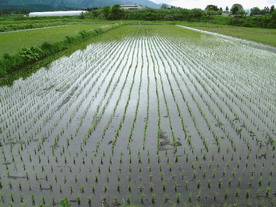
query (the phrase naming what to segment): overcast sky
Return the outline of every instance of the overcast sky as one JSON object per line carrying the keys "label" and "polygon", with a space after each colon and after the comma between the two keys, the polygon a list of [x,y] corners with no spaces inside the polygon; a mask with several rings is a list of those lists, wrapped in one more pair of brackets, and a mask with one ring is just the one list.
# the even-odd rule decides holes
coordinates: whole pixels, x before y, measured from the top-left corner
{"label": "overcast sky", "polygon": [[172,5],[181,7],[186,8],[200,8],[205,9],[206,6],[210,4],[213,4],[223,8],[224,10],[226,6],[228,6],[230,9],[233,4],[238,3],[242,4],[245,9],[249,9],[256,6],[262,8],[266,6],[271,6],[274,4],[276,7],[276,0],[150,0],[156,3],[166,3]]}

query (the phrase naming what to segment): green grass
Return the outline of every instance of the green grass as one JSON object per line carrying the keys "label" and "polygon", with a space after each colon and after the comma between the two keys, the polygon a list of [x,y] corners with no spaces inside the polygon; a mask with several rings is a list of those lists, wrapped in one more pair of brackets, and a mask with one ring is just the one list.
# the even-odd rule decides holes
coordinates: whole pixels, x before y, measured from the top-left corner
{"label": "green grass", "polygon": [[73,36],[84,30],[88,31],[94,29],[95,29],[100,27],[104,25],[79,24],[81,25],[73,25],[51,28],[42,28],[35,30],[24,31],[20,31],[9,33],[0,33],[0,56],[4,54],[5,53],[13,54],[14,53],[18,50],[24,47],[28,47],[41,45],[42,43],[46,41],[50,43],[55,42],[62,40],[67,36]]}
{"label": "green grass", "polygon": [[267,45],[276,47],[276,29],[255,28],[244,27],[240,27],[224,25],[219,25],[207,23],[199,23],[181,22],[181,26],[182,25],[188,26],[203,30],[217,33],[225,35],[231,36],[242,39],[253,41]]}

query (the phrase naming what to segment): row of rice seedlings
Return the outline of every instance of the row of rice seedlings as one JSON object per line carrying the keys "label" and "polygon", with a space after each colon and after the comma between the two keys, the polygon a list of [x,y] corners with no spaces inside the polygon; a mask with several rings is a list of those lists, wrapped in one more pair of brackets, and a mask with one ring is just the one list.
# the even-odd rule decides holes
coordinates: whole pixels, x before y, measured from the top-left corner
{"label": "row of rice seedlings", "polygon": [[157,104],[158,124],[157,122],[158,127],[157,132],[157,149],[160,145],[160,139],[162,135],[161,124],[161,114],[160,103],[160,99],[158,89],[159,88],[156,74],[156,59],[153,57],[152,50],[149,49],[150,56],[152,57],[153,70],[154,74],[155,85],[155,89]]}
{"label": "row of rice seedlings", "polygon": [[[178,111],[178,115],[181,119],[182,123],[182,127],[185,135],[186,137],[187,132],[186,132],[187,130],[185,126],[184,119],[177,100],[176,99],[170,79],[166,70],[164,70],[165,73],[167,78],[173,98],[174,102],[175,100],[176,107]],[[202,134],[199,130],[197,126],[198,126],[196,120],[195,121],[195,117],[192,113],[192,110],[191,110],[189,105],[186,101],[187,108],[190,110],[188,110],[192,118],[199,135],[200,135],[201,139],[203,139],[203,143],[207,151],[208,151],[208,147],[209,145],[205,138],[204,140],[203,138],[204,138]],[[166,60],[166,58],[162,50],[160,50],[160,53],[164,56],[160,58],[162,59],[161,60]],[[185,99],[182,91],[181,90],[181,88],[178,89],[180,90],[182,94],[183,101],[185,102],[186,99]],[[170,70],[172,70],[172,68],[169,62],[170,61],[167,61],[169,66]],[[162,61],[164,69],[165,67],[166,69],[164,62]],[[160,45],[157,46],[160,48],[162,48],[162,46]],[[177,144],[176,142],[175,144]],[[154,42],[155,44],[155,41]],[[177,83],[177,80],[176,81]],[[178,85],[179,87],[179,84]]]}
{"label": "row of rice seedlings", "polygon": [[[131,149],[131,147],[130,143],[131,143],[133,139],[133,135],[134,131],[137,121],[138,114],[140,102],[141,96],[141,89],[143,81],[142,79],[144,64],[143,58],[142,60],[142,64],[141,64],[139,69],[137,64],[135,70],[139,70],[140,68],[139,84],[138,88],[137,101],[135,109],[134,117],[130,131],[130,133],[128,137],[128,148]],[[138,50],[141,52],[140,46],[141,47],[145,46],[142,43],[143,43],[142,41],[141,45],[139,43]],[[141,157],[139,157],[140,162],[141,161]],[[133,84],[134,82],[134,77],[133,79]],[[138,58],[138,55],[137,56]]]}
{"label": "row of rice seedlings", "polygon": [[[99,146],[100,143],[98,141],[97,145],[96,152],[98,151],[100,144]],[[97,175],[95,180],[98,180]],[[116,87],[118,85],[116,84],[114,87]],[[103,164],[103,160],[102,162],[101,160],[101,164]],[[100,170],[99,166],[98,169],[99,170]],[[110,161],[111,163],[111,158]],[[100,159],[102,160],[102,158]],[[118,80],[119,80],[119,79],[118,78]],[[107,103],[108,103],[108,102],[107,101]],[[109,167],[109,169],[110,169],[110,168]]]}
{"label": "row of rice seedlings", "polygon": [[[172,114],[171,116],[167,100],[166,94],[164,90],[164,86],[163,79],[161,75],[161,71],[159,68],[158,72],[161,84],[162,93],[163,93],[164,100],[166,107],[166,111],[168,115],[170,128],[171,134],[173,138],[173,143],[175,152],[177,152],[177,147],[182,144],[178,142],[177,141],[173,128],[172,123]],[[165,69],[165,65],[164,62],[162,58],[159,58],[160,59],[163,66]],[[176,101],[176,105],[178,104]],[[160,57],[160,54],[158,54],[159,56]],[[157,57],[155,56],[154,56],[155,58]],[[160,68],[160,67],[161,66],[157,67]],[[158,51],[157,49],[156,51]]]}
{"label": "row of rice seedlings", "polygon": [[[215,66],[216,70],[216,74],[219,74],[225,76],[225,80],[231,80],[227,85],[232,85],[232,89],[245,89],[248,91],[249,87],[254,92],[256,92],[261,96],[263,100],[267,100],[262,104],[258,106],[263,108],[267,107],[268,108],[266,104],[271,103],[268,94],[271,94],[272,91],[270,85],[271,75],[270,77],[271,70],[273,63],[272,59],[268,59],[272,56],[263,50],[256,51],[251,55],[256,57],[249,60],[251,61],[246,61],[249,59],[243,59],[239,61],[233,61],[233,57],[238,57],[237,54],[247,52],[253,48],[247,47],[242,47],[237,44],[231,44],[231,47],[229,47],[227,52],[231,55],[226,56],[224,52],[225,47],[217,47],[218,50],[222,50],[222,52],[215,51],[211,55],[208,48],[204,47],[200,47],[197,53],[190,54],[194,56],[198,56],[203,60],[198,64],[205,65],[211,65]],[[252,96],[252,93],[243,93],[243,98],[245,97],[249,100],[244,102],[251,102],[251,100],[262,100],[260,99],[255,99],[255,96]],[[265,58],[267,56],[266,66],[259,61],[257,61],[260,57]],[[262,78],[260,80],[260,71],[263,69],[269,73],[261,74]],[[265,84],[261,81],[265,75],[268,84]],[[225,68],[229,68],[229,63],[232,62],[230,70],[225,70]],[[211,57],[213,61],[207,61]],[[179,45],[185,46],[181,42]],[[249,79],[253,81],[248,82]],[[185,48],[189,50],[191,48]],[[238,79],[240,81],[234,81]],[[217,55],[212,55],[215,53]],[[235,56],[232,55],[233,54],[234,52]]]}
{"label": "row of rice seedlings", "polygon": [[[250,150],[251,147],[250,142],[250,141],[243,140],[246,142],[246,143],[249,150]],[[226,118],[229,117],[225,112],[222,114],[225,114]],[[237,130],[237,128],[235,127],[236,132]],[[220,106],[220,109],[222,112],[221,108]],[[230,121],[231,121],[232,120],[227,119]],[[230,122],[230,123],[231,123],[232,122]],[[233,127],[233,124],[232,125]]]}
{"label": "row of rice seedlings", "polygon": [[[41,117],[41,113],[38,113],[37,111],[34,112],[37,113],[39,116],[38,118],[35,119],[38,120]],[[34,110],[36,110],[36,108],[38,108],[38,109],[42,107],[34,107],[34,104],[32,104],[32,108],[34,108]],[[33,110],[28,110],[28,112],[30,112],[31,113]],[[45,88],[48,88],[45,86]],[[28,107],[28,109],[31,107]],[[70,77],[69,75],[68,77]],[[37,116],[37,115],[34,115]],[[29,129],[29,126],[28,129]],[[59,78],[60,78],[60,77]],[[38,84],[37,84],[38,85]],[[36,86],[35,87],[36,87]],[[57,94],[57,93],[56,93]],[[37,101],[36,101],[37,102]],[[39,103],[38,103],[39,104]],[[39,106],[39,105],[38,105]],[[49,107],[49,106],[48,106]],[[43,109],[43,108],[42,108]],[[45,111],[45,110],[44,110]],[[22,114],[21,115],[22,115]],[[26,131],[26,130],[25,131]]]}
{"label": "row of rice seedlings", "polygon": [[[87,131],[87,135],[91,136],[94,131],[98,125],[100,118],[98,117],[102,117],[105,112],[106,109],[110,103],[112,96],[114,93],[114,92],[119,85],[119,83],[121,80],[122,75],[124,71],[125,70],[121,69],[117,81],[115,82],[113,87],[108,97],[107,96],[108,94],[109,90],[112,85],[112,82],[115,80],[112,78],[110,81],[107,87],[104,92],[104,95],[98,105],[95,113],[92,120],[91,126]],[[121,58],[119,63],[115,69],[115,70],[117,73],[119,68],[123,63],[124,58]],[[128,43],[127,47],[126,45],[127,50],[124,51],[124,53],[121,53],[123,57],[129,52],[129,47],[128,47],[130,43]],[[106,97],[107,97],[105,104],[104,101]],[[103,139],[103,135],[101,138],[101,142]],[[113,74],[113,77],[114,77],[115,74]],[[107,130],[107,127],[106,129],[103,130]]]}
{"label": "row of rice seedlings", "polygon": [[[264,83],[261,83],[261,85],[256,84],[256,82],[260,82],[260,78],[253,78],[255,84],[251,84],[247,81],[249,79],[245,78],[243,79],[249,84],[250,84],[250,87],[255,94],[258,90],[258,94],[263,98],[252,96],[252,93],[234,93],[238,100],[239,100],[243,103],[251,103],[248,106],[252,113],[256,115],[259,119],[263,119],[261,117],[264,116],[263,118],[268,120],[267,118],[269,114],[269,112],[267,111],[273,112],[273,105],[271,105],[271,101],[268,96],[272,91],[271,92],[271,87],[266,87],[270,85],[269,84],[264,87]],[[247,70],[247,73],[242,72],[247,68],[243,68],[241,69],[239,65],[238,67],[234,69],[238,70],[234,73],[232,73],[232,76],[239,76],[239,80],[240,78],[250,74],[252,79],[252,73],[251,75],[250,73],[256,69],[260,70],[260,67],[250,67],[250,70]],[[233,85],[232,90],[234,89],[240,92],[241,91],[243,90],[248,91],[248,87],[247,86],[246,88],[244,83],[235,81],[235,85]],[[256,113],[256,111],[251,107],[254,106],[254,108],[258,108],[262,113]],[[270,119],[273,119],[273,116],[270,116]],[[257,72],[256,75],[260,75]],[[230,86],[231,84],[232,80],[229,84]],[[228,77],[229,79],[229,73],[228,75],[227,73]],[[274,106],[274,110],[275,112],[275,108]],[[260,105],[261,100],[262,102]]]}
{"label": "row of rice seedlings", "polygon": [[[224,84],[220,86],[224,86],[223,87],[228,85],[232,83],[227,83],[229,84]],[[242,102],[245,103],[249,102],[247,103],[251,103],[248,101],[243,100]],[[219,76],[212,71],[210,72],[213,72],[213,75]],[[234,90],[232,89],[237,87],[232,87],[231,90]],[[238,96],[236,95],[241,93],[236,93],[235,96]],[[204,64],[198,63],[199,64],[203,65]],[[217,78],[222,79],[220,77]],[[208,65],[211,63],[206,64]],[[217,66],[216,68],[218,68]],[[223,71],[225,71],[224,69]],[[224,80],[226,80],[225,78]],[[242,95],[242,97],[243,97],[243,96]]]}
{"label": "row of rice seedlings", "polygon": [[[99,180],[98,179],[97,177],[99,176],[96,176],[95,181]],[[98,149],[99,145],[97,143],[97,149]],[[101,161],[101,165],[102,163],[103,165],[103,161]],[[102,156],[101,160],[104,158]],[[99,170],[100,170],[99,166],[98,169]],[[115,86],[116,86],[116,85],[115,84]],[[107,189],[106,188],[106,190],[107,190]],[[97,150],[96,150],[96,151],[97,151]]]}
{"label": "row of rice seedlings", "polygon": [[[84,85],[82,89],[79,89],[79,93],[76,94],[75,99],[79,99],[79,101],[77,105],[76,109],[73,114],[73,115],[70,116],[69,122],[67,122],[66,126],[68,127],[70,123],[74,117],[77,113],[79,108],[81,108],[82,103],[86,100],[84,98],[86,97],[85,94],[83,99],[79,98],[78,98],[81,94],[82,96],[82,92],[84,88],[84,87],[88,86],[87,85],[83,79],[84,82]],[[85,81],[91,82],[91,79],[98,71],[100,71],[97,76],[94,81],[90,86],[89,91],[93,91],[92,90],[95,86],[102,74],[105,70],[96,70],[95,68],[95,72],[91,74],[89,74],[88,78],[89,79]],[[68,103],[66,107],[63,111],[62,116],[61,114],[60,119],[66,114],[70,106]],[[100,68],[104,66],[104,65],[99,64],[96,68]],[[79,125],[76,130],[76,134],[75,132],[76,135],[80,127],[80,125]],[[57,123],[53,126],[56,126],[57,128]],[[60,120],[56,121],[59,122],[60,122]],[[113,46],[112,49],[114,49]],[[97,94],[94,95],[97,96]],[[73,103],[73,101],[70,102]],[[82,117],[84,116],[83,114]],[[117,49],[116,47],[115,49]],[[56,143],[58,143],[57,141]],[[91,102],[90,103],[91,105]]]}
{"label": "row of rice seedlings", "polygon": [[[82,139],[83,142],[82,147],[83,148],[87,145],[88,139],[94,130],[95,130],[96,126],[100,120],[101,120],[102,116],[98,116],[97,118],[98,111],[96,111],[92,119],[91,127],[87,128],[89,129],[84,129],[86,132]],[[110,73],[111,69],[110,68],[106,75],[103,79],[101,83],[100,83],[97,92],[96,90],[95,99],[98,93],[99,94],[100,89],[103,83],[103,82],[109,73]],[[97,107],[98,108],[99,108],[103,100],[106,97],[109,87],[108,88],[104,93],[104,98],[103,97]],[[87,112],[89,107],[91,107],[91,100],[89,105],[88,105],[82,117],[86,116],[86,112]],[[82,122],[79,123],[81,124],[77,128],[76,135],[81,126],[82,126]],[[110,86],[113,80],[114,79],[110,79],[109,84],[109,86]],[[116,72],[117,74],[117,70],[116,69],[113,73],[114,76]],[[110,64],[110,62],[107,63]],[[84,120],[84,119],[85,118],[81,119]]]}
{"label": "row of rice seedlings", "polygon": [[[178,73],[184,82],[185,82],[185,79],[183,78],[179,72]],[[210,127],[211,129],[210,124],[207,123],[209,122],[206,122],[210,130]],[[195,101],[196,100],[193,94],[192,96],[193,100]],[[210,107],[209,106],[210,111],[214,112],[213,109],[212,111]],[[196,86],[195,85],[196,90],[198,90]],[[218,116],[215,116],[215,118],[218,118]],[[206,120],[206,117],[203,118]],[[198,109],[201,111],[203,110]],[[217,121],[219,121],[218,119]],[[177,69],[177,71],[178,71],[178,70]],[[190,79],[190,78],[189,77],[189,79]],[[187,84],[186,83],[186,85],[187,85]],[[202,95],[201,96],[202,98]],[[196,101],[196,103],[197,103],[197,102]]]}
{"label": "row of rice seedlings", "polygon": [[[234,100],[239,101],[241,102],[239,103],[243,103],[242,106],[247,106],[248,108],[246,109],[242,109],[241,107],[241,112],[250,120],[248,112],[247,114],[247,110],[249,111],[251,116],[254,115],[255,115],[256,119],[258,116],[259,121],[263,122],[264,124],[264,126],[268,126],[267,127],[269,126],[262,121],[263,118],[259,118],[264,114],[265,114],[263,110],[261,110],[261,113],[254,110],[251,109],[253,109],[252,106],[256,107],[261,105],[263,105],[259,103],[257,104],[252,102],[250,98],[245,95],[246,96],[242,96],[240,95],[244,93],[241,93],[240,88],[242,87],[232,87],[228,89],[234,94],[235,98]],[[258,122],[258,127],[254,121],[253,123],[251,118],[251,120],[252,124],[257,128],[261,127],[260,126]],[[227,84],[223,84],[223,87],[227,87],[229,85]],[[233,88],[235,88],[237,92],[235,92]],[[268,120],[266,116],[265,115],[265,119]],[[245,97],[249,98],[250,99],[245,99]],[[222,79],[222,81],[225,81],[225,79]],[[228,83],[231,84],[231,83],[232,82]],[[263,103],[266,104],[266,102]],[[214,75],[216,75],[215,73]],[[219,79],[221,79],[220,77]],[[225,94],[227,94],[226,92]]]}
{"label": "row of rice seedlings", "polygon": [[197,89],[197,88],[196,87],[196,89]]}
{"label": "row of rice seedlings", "polygon": [[[122,74],[122,72],[121,72],[117,82],[115,84],[110,96],[109,97],[108,102],[107,100],[106,105],[104,105],[102,112],[99,113],[103,115],[104,111],[104,110],[109,103],[110,98],[113,93],[113,92],[117,86],[118,85],[118,81],[119,81]],[[100,146],[101,141],[99,142],[98,141],[96,147],[96,151],[97,153]],[[93,131],[91,128],[90,132],[90,136],[91,135]],[[110,157],[110,162],[112,163],[111,159]],[[104,138],[102,136],[101,140]],[[103,161],[100,162],[103,163]],[[110,165],[109,168],[110,170]],[[102,158],[101,159],[102,161]]]}
{"label": "row of rice seedlings", "polygon": [[[138,62],[134,62],[132,66],[130,67],[131,69],[133,65],[134,74],[133,72],[133,77],[131,78],[132,82],[130,86],[129,92],[128,93],[128,97],[126,101],[126,103],[124,109],[123,115],[116,130],[115,129],[115,134],[113,139],[112,142],[112,152],[114,152],[116,146],[117,140],[120,134],[120,132],[125,121],[126,115],[130,101],[132,94],[135,78],[137,70],[138,64]],[[141,45],[140,45],[138,41],[138,45],[137,50],[139,51]],[[138,59],[138,52],[136,52],[136,56]],[[132,133],[133,128],[132,127],[130,133]],[[138,106],[140,105],[137,105],[136,110],[138,110]],[[137,119],[137,112],[135,116]],[[130,135],[129,138],[130,139],[131,139]],[[136,45],[137,47],[137,42]],[[138,99],[139,101],[139,98]]]}
{"label": "row of rice seedlings", "polygon": [[[192,111],[189,105],[185,100],[187,99],[185,98],[183,98],[184,102],[185,102],[187,107],[190,114],[190,118],[191,116],[193,118],[193,122],[195,122],[195,118],[192,113]],[[191,140],[192,137],[190,136],[186,137],[184,137],[188,139],[188,143],[191,147],[192,153],[193,151],[193,146]],[[186,127],[182,127],[185,135],[186,134],[188,133],[185,131],[187,131]],[[176,104],[177,106],[177,103]],[[176,141],[175,142],[176,144]]]}
{"label": "row of rice seedlings", "polygon": [[[173,90],[172,90],[172,87],[171,88],[170,79],[169,78],[167,78],[169,82],[169,85],[170,85],[172,92],[172,94],[174,94]],[[204,155],[204,159],[206,159],[206,155]],[[167,76],[168,77],[168,75],[166,71],[165,72]],[[178,83],[178,86],[179,86],[179,84],[176,78],[176,81]],[[196,102],[199,107],[198,103]],[[179,90],[181,90],[180,88]],[[184,94],[182,93],[182,95]],[[202,111],[201,109],[200,111]],[[180,114],[180,112],[179,113]],[[171,67],[170,67],[171,68]],[[173,95],[174,96],[174,95]],[[174,99],[175,99],[175,98]],[[184,99],[184,98],[183,98]],[[194,101],[195,101],[195,100]],[[179,107],[178,108],[179,108]],[[199,108],[200,109],[200,108]]]}
{"label": "row of rice seedlings", "polygon": [[[127,167],[123,154],[120,155],[122,161],[119,166],[119,174],[117,178],[121,183],[118,184],[119,188],[121,189],[126,187],[128,192],[126,196],[127,203],[132,203],[133,198],[137,197],[135,189],[137,187],[132,181],[132,174],[135,169],[146,174],[144,179],[142,173],[141,183],[147,182],[147,176],[152,181],[147,185],[141,186],[142,191],[141,194],[141,202],[154,204],[162,202],[166,203],[169,200],[174,203],[182,203],[188,200],[194,202],[204,196],[200,194],[206,190],[204,189],[213,189],[217,192],[214,193],[214,200],[220,199],[221,194],[216,187],[228,188],[222,194],[225,200],[228,201],[233,194],[231,189],[237,186],[237,189],[244,184],[244,171],[242,175],[238,175],[243,165],[250,166],[250,160],[253,157],[247,156],[245,164],[242,163],[244,159],[242,155],[236,158],[232,151],[232,159],[238,160],[236,167],[230,171],[231,161],[227,162],[227,168],[224,168],[222,172],[221,170],[225,164],[217,162],[214,166],[214,171],[211,175],[211,178],[207,171],[203,171],[205,164],[199,161],[200,157],[197,153],[195,154],[196,162],[188,162],[183,169],[190,176],[189,170],[193,168],[192,176],[193,180],[183,175],[186,175],[178,167],[183,165],[185,162],[185,157],[181,157],[182,153],[188,155],[185,148],[183,152],[179,150],[173,159],[170,152],[166,151],[165,158],[167,161],[167,165],[164,161],[160,152],[152,156],[152,153],[148,153],[147,161],[145,164],[142,158],[141,151],[138,149],[137,156],[132,151],[132,146],[129,146],[128,160],[129,164],[128,171],[128,177],[123,179],[121,171]],[[98,151],[95,157],[91,157],[91,165],[88,167],[90,172],[99,172],[93,177],[95,178],[92,182],[90,176],[85,176],[86,183],[90,185],[94,182],[97,185],[88,189],[85,185],[80,186],[72,184],[70,188],[74,198],[76,198],[78,205],[84,205],[87,203],[92,203],[91,198],[86,198],[77,194],[88,194],[92,191],[103,192],[105,195],[112,190],[109,186],[109,179],[113,179],[111,174],[114,173],[111,168],[112,158],[106,156],[105,147],[98,142],[96,146],[96,149],[102,148],[102,152]],[[74,169],[66,170],[65,171],[72,174],[79,172],[82,176],[85,171],[85,166],[90,160],[86,158],[88,153],[83,146],[86,143],[80,144],[76,142],[79,146],[79,154],[73,151],[75,158],[71,158],[71,152],[67,158],[66,153],[65,144],[56,149],[59,151],[61,159],[57,158],[58,154],[54,159],[49,159],[49,156],[44,157],[45,150],[42,150],[42,156],[37,155],[38,162],[41,166],[41,175],[47,180],[49,179],[47,174],[44,170],[48,168],[42,163],[45,161],[50,165],[65,164],[68,162],[76,163],[76,159],[81,161],[72,168]],[[265,182],[262,177],[258,178],[257,172],[259,161],[257,157],[252,171],[255,176],[249,179],[251,184],[258,181],[260,191],[265,188]],[[170,76],[168,72],[163,73],[161,69],[158,74],[164,86],[166,76],[169,84],[174,101],[179,99],[174,98],[173,84],[170,80]],[[164,194],[161,194],[155,183],[159,178],[163,181],[162,188],[165,188],[164,192],[173,193],[168,191],[172,186],[177,194],[170,195],[164,196]],[[152,161],[155,161],[156,155],[160,167],[158,177],[157,179],[153,178]],[[56,181],[50,180],[50,187],[53,186],[54,192],[62,194],[66,191],[65,187],[60,186],[54,187]],[[12,182],[11,184],[13,189],[23,190],[22,184],[18,182]],[[106,181],[102,183],[104,176],[100,174],[107,164],[110,170],[105,177]],[[255,195],[254,190],[246,189],[246,196],[249,200]],[[17,154],[20,160],[24,159],[22,148],[16,148],[13,150],[19,150]],[[263,173],[266,162],[262,161],[263,166],[259,171],[260,176],[264,177],[266,174]],[[192,97],[198,109],[200,105],[200,101],[199,103],[196,94]],[[187,189],[191,193],[185,193],[180,189],[181,185],[186,185]],[[225,152],[221,154],[222,160],[227,159],[226,155],[230,152],[229,148],[227,146],[227,154]],[[271,195],[269,188],[272,182],[272,176],[269,183],[268,181],[267,194],[269,198]],[[206,152],[202,151],[202,160],[208,160]],[[68,145],[73,149],[73,143],[69,138]],[[58,138],[58,142],[62,143],[64,135],[63,135]],[[165,179],[167,177],[171,178],[169,180],[175,180],[175,182],[171,183]],[[222,175],[223,180],[219,180],[218,185],[216,179]],[[78,184],[79,180],[78,176],[75,176],[75,183]],[[126,179],[128,180],[127,186],[120,181],[122,181]],[[64,183],[67,183],[67,179],[65,175],[62,179]],[[216,156],[214,153],[210,157],[213,161]],[[240,190],[237,190],[238,199],[241,195]],[[90,150],[90,142],[85,148]],[[183,180],[179,180],[178,175],[182,175]],[[195,191],[190,191],[195,187],[197,190],[197,195]],[[62,128],[56,133],[60,134],[63,130]],[[213,164],[209,164],[209,169],[213,168]],[[155,50],[163,45],[155,46]],[[54,176],[57,181],[60,176]],[[196,90],[199,96],[200,95],[200,90]],[[179,105],[178,113],[182,109]],[[143,171],[143,167],[147,169],[147,172]],[[233,176],[239,179],[230,179]],[[162,92],[167,94],[167,91],[163,90]],[[256,156],[261,154],[257,151]],[[137,157],[137,162],[135,161],[134,157]],[[167,113],[168,104],[165,110]],[[159,49],[157,54],[161,54]],[[87,137],[83,137],[84,142]],[[95,197],[100,197],[96,193]],[[160,200],[163,196],[165,200]],[[100,163],[96,164],[97,159]],[[165,65],[169,65],[166,61]],[[273,174],[273,169],[270,170]],[[43,189],[43,184],[40,185]],[[136,167],[138,163],[138,170]],[[169,67],[171,72],[171,67]],[[176,78],[176,83],[178,82]],[[199,109],[200,112],[203,111]]]}
{"label": "row of rice seedlings", "polygon": [[[102,67],[107,67],[111,65],[115,64],[115,60],[117,63],[115,71],[114,68],[110,67],[109,68],[108,72],[106,74],[102,79],[101,83],[98,85],[100,86],[97,90],[95,94],[93,99],[90,102],[94,99],[96,99],[99,92],[100,92],[101,88],[104,84],[106,82],[106,78],[109,76],[114,77],[117,72],[117,68],[122,64],[123,59],[121,58],[120,58],[119,54],[124,54],[126,53],[126,49],[124,48],[128,48],[124,45],[127,43],[122,43],[122,46],[118,44],[114,45],[116,49],[116,54],[115,51],[108,61],[105,62],[105,65],[101,66]],[[101,120],[99,120],[101,116],[97,115],[99,114],[100,107],[102,106],[102,103],[106,97],[110,88],[112,81],[113,83],[113,79],[112,77],[108,84],[108,87],[105,89],[103,98],[101,100],[97,108],[96,112],[93,117],[93,123],[91,123],[92,126],[88,129],[88,133],[86,133],[91,135],[93,130],[96,128],[96,124]],[[85,113],[82,117],[82,118],[77,128],[78,129],[76,133],[77,134],[80,129],[89,110],[89,107],[91,107],[92,103],[86,108]],[[86,92],[88,93],[84,96],[84,100],[88,95],[92,93],[92,89]],[[110,74],[112,70],[113,70],[112,76],[111,74]],[[86,83],[89,84],[89,82]]]}
{"label": "row of rice seedlings", "polygon": [[[149,58],[147,54],[146,57],[147,67],[146,71],[147,77],[147,101],[146,116],[144,125],[143,142],[143,150],[145,150],[145,145],[147,137],[148,126],[149,122],[150,108],[150,83],[151,83],[150,79],[150,75],[149,73],[150,69]],[[146,42],[143,47],[147,48]],[[147,52],[146,48],[145,50],[145,54]]]}
{"label": "row of rice seedlings", "polygon": [[[88,139],[92,133],[95,129],[98,122],[95,123],[95,119],[100,119],[97,121],[100,121],[102,116],[97,117],[98,111],[96,111],[93,117],[92,121],[91,126],[87,131],[86,135],[83,136],[83,145],[82,143],[81,151],[85,150],[83,148],[87,145]],[[96,107],[99,108],[102,102],[106,96],[107,94],[107,92],[109,88],[109,86],[108,89],[106,89],[104,94],[105,94],[104,96],[101,100],[98,106]],[[113,80],[114,79],[110,79],[109,84],[107,85],[110,86]],[[115,70],[113,74],[114,75],[119,71]],[[68,141],[66,142],[69,143],[69,140],[67,139]],[[67,144],[68,148],[70,146]],[[122,74],[122,73],[123,72],[119,73]],[[110,71],[109,69],[109,71],[108,74]],[[100,86],[102,85],[101,83]],[[114,87],[115,88],[116,84]],[[105,80],[105,77],[104,78]],[[87,154],[86,155],[87,157]]]}

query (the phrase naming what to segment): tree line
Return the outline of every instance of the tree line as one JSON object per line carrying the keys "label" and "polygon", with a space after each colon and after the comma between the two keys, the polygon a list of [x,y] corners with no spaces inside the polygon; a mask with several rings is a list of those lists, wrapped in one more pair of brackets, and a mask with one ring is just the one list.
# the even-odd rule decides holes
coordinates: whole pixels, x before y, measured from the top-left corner
{"label": "tree line", "polygon": [[[92,9],[87,13],[82,15],[81,18],[103,19],[110,20],[132,20],[153,21],[157,20],[162,21],[180,21],[203,22],[207,22],[219,24],[223,24],[239,26],[252,27],[276,28],[276,12],[273,5],[271,8],[265,7],[262,11],[263,16],[257,15],[257,11],[256,7],[252,8],[252,12],[253,11],[249,17],[241,4],[234,4],[230,9],[226,7],[224,12],[222,8],[220,8],[214,5],[208,5],[205,10],[199,9],[185,9],[177,7],[172,7],[168,5],[163,4],[160,9],[154,9],[148,8],[133,10],[127,10],[121,9],[120,5],[115,5],[111,7],[107,6],[97,9]],[[234,17],[232,18],[226,18],[221,16],[222,12],[228,14]]]}

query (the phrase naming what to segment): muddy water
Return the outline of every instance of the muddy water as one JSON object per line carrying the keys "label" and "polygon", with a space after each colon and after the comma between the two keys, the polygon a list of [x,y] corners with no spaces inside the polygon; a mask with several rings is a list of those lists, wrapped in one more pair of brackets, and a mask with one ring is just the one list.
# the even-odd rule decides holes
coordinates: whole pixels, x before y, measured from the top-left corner
{"label": "muddy water", "polygon": [[1,99],[0,106],[0,153],[0,177],[2,192],[0,199],[4,206],[18,206],[20,202],[25,202],[27,206],[37,205],[44,200],[49,205],[56,204],[66,197],[73,206],[89,206],[91,197],[91,206],[115,206],[126,203],[148,206],[195,205],[205,206],[229,204],[238,204],[242,206],[258,203],[264,206],[272,206],[275,199],[275,115],[275,53],[235,41],[226,41],[222,38],[203,34],[198,39],[178,38],[150,34],[146,36],[130,37],[117,41],[96,43],[89,46],[83,51],[78,51],[72,55],[53,62],[47,70],[43,68],[27,80],[17,80],[13,86],[0,88]]}

